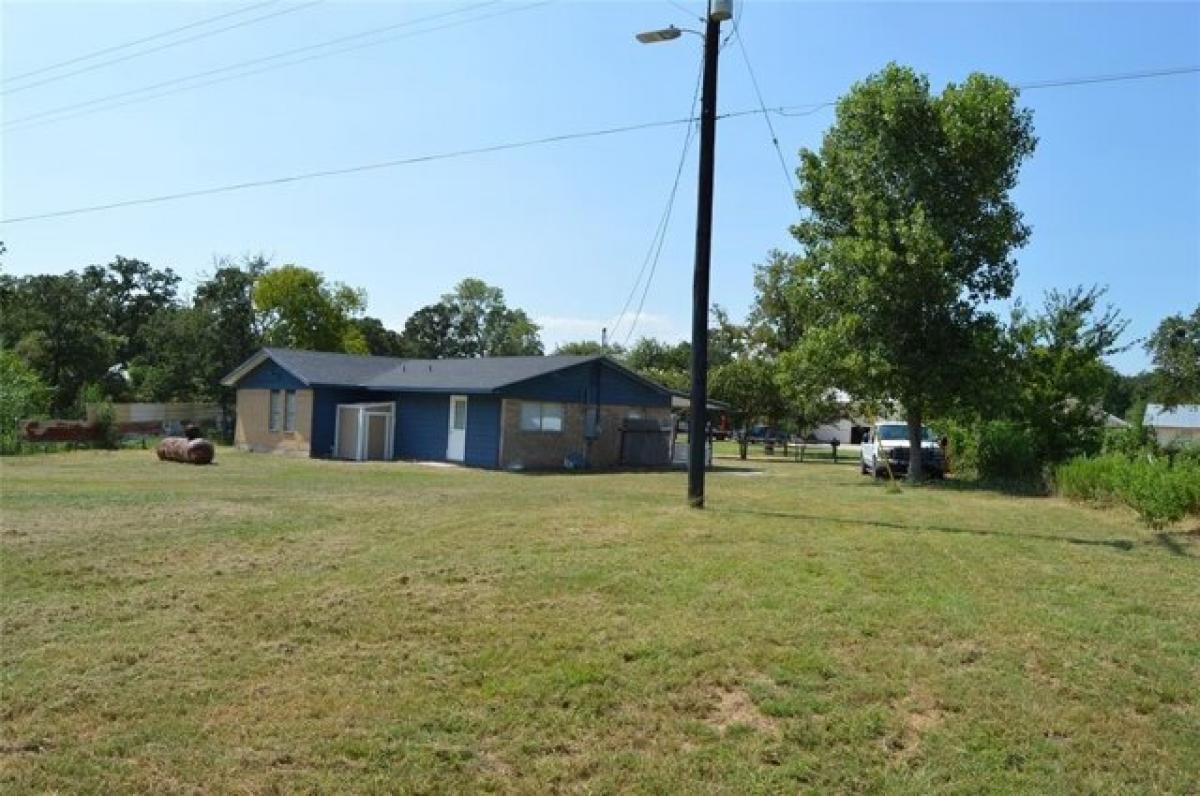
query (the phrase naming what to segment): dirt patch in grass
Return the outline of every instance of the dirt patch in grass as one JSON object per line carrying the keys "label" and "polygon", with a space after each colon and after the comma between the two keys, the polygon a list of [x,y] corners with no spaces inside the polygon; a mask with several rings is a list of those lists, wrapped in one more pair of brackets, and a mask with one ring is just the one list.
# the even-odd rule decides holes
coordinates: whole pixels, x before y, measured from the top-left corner
{"label": "dirt patch in grass", "polygon": [[764,734],[776,734],[779,729],[779,722],[763,713],[754,702],[749,693],[740,687],[734,686],[716,690],[712,695],[713,704],[705,721],[710,726],[722,733],[735,726],[746,726]]}
{"label": "dirt patch in grass", "polygon": [[924,736],[939,726],[944,722],[946,714],[926,692],[915,690],[895,706],[901,718],[899,731],[885,739],[886,750],[893,764],[904,764],[920,755]]}

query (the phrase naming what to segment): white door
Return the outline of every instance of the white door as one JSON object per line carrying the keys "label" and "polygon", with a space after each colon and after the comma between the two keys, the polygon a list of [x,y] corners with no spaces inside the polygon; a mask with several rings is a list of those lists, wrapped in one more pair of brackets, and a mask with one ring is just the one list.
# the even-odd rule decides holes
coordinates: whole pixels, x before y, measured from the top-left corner
{"label": "white door", "polygon": [[450,396],[450,402],[448,440],[446,459],[452,461],[463,461],[465,457],[465,450],[468,402],[466,396]]}
{"label": "white door", "polygon": [[360,410],[353,406],[338,406],[338,412],[337,425],[335,430],[337,458],[352,460],[359,460],[359,440]]}
{"label": "white door", "polygon": [[381,413],[366,413],[366,428],[365,459],[375,461],[388,459],[388,415]]}

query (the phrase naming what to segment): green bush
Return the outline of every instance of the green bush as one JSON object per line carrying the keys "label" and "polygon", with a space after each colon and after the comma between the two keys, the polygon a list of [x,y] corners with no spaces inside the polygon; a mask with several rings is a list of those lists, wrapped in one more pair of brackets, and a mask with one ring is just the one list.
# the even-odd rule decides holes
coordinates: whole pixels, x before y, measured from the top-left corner
{"label": "green bush", "polygon": [[1140,424],[1136,424],[1123,428],[1106,429],[1102,449],[1103,454],[1114,454],[1131,458],[1147,454],[1153,454],[1158,452],[1158,446],[1152,429]]}
{"label": "green bush", "polygon": [[115,449],[120,447],[121,439],[120,431],[116,422],[114,409],[111,402],[105,401],[96,406],[95,424],[98,430],[98,444],[102,447],[108,449]]}
{"label": "green bush", "polygon": [[1082,457],[1073,459],[1062,465],[1056,470],[1055,479],[1060,494],[1071,499],[1086,501],[1103,501],[1118,500],[1120,496],[1120,486],[1128,461],[1123,457],[1110,455],[1093,458]]}
{"label": "green bush", "polygon": [[1163,458],[1152,461],[1141,461],[1131,462],[1127,479],[1122,483],[1122,493],[1126,503],[1137,512],[1144,522],[1151,528],[1160,528],[1180,520],[1190,514],[1200,514],[1200,468],[1187,465],[1173,466]]}
{"label": "green bush", "polygon": [[21,452],[23,446],[19,437],[18,425],[21,420],[42,418],[49,409],[50,399],[50,390],[35,371],[26,364],[20,357],[10,350],[0,349],[0,456]]}
{"label": "green bush", "polygon": [[938,437],[945,436],[948,442],[946,451],[948,471],[960,477],[974,477],[978,476],[976,437],[973,428],[951,420],[940,420],[931,424]]}
{"label": "green bush", "polygon": [[1060,494],[1071,499],[1093,501],[1119,501],[1136,511],[1144,523],[1151,528],[1161,528],[1191,515],[1200,517],[1200,463],[1179,457],[1173,462],[1165,457],[1142,456],[1134,458],[1111,454],[1102,457],[1073,459],[1056,470],[1056,481]]}
{"label": "green bush", "polygon": [[1041,463],[1032,434],[1025,428],[1015,423],[1004,421],[993,421],[980,424],[975,445],[975,468],[980,479],[995,481],[1035,481],[1041,478]]}

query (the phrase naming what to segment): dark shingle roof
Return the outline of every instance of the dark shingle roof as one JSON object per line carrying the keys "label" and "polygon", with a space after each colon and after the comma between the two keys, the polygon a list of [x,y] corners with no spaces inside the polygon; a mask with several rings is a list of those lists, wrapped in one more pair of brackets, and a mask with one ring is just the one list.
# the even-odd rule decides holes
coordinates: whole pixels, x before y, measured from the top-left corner
{"label": "dark shingle roof", "polygon": [[597,356],[530,356],[442,359],[408,359],[275,348],[265,348],[222,380],[232,386],[251,370],[269,358],[300,380],[310,385],[350,386],[378,389],[489,392],[504,386],[601,358]]}

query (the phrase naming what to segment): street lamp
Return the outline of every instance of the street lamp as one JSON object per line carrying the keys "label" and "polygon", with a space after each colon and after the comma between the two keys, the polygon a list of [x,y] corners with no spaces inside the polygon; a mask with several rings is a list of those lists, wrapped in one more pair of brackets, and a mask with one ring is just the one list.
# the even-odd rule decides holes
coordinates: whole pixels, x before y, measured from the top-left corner
{"label": "street lamp", "polygon": [[[709,0],[705,21],[701,111],[700,120],[700,143],[693,293],[691,352],[691,384],[689,406],[688,503],[695,508],[704,508],[704,496],[707,408],[708,328],[709,283],[711,252],[718,59],[721,22],[732,18],[732,0]],[[677,39],[683,31],[671,26],[665,29],[638,34],[636,38],[640,43],[648,44]]]}
{"label": "street lamp", "polygon": [[673,40],[679,38],[683,31],[672,25],[665,29],[645,32],[637,34],[635,38],[641,43],[646,44],[655,43]]}

